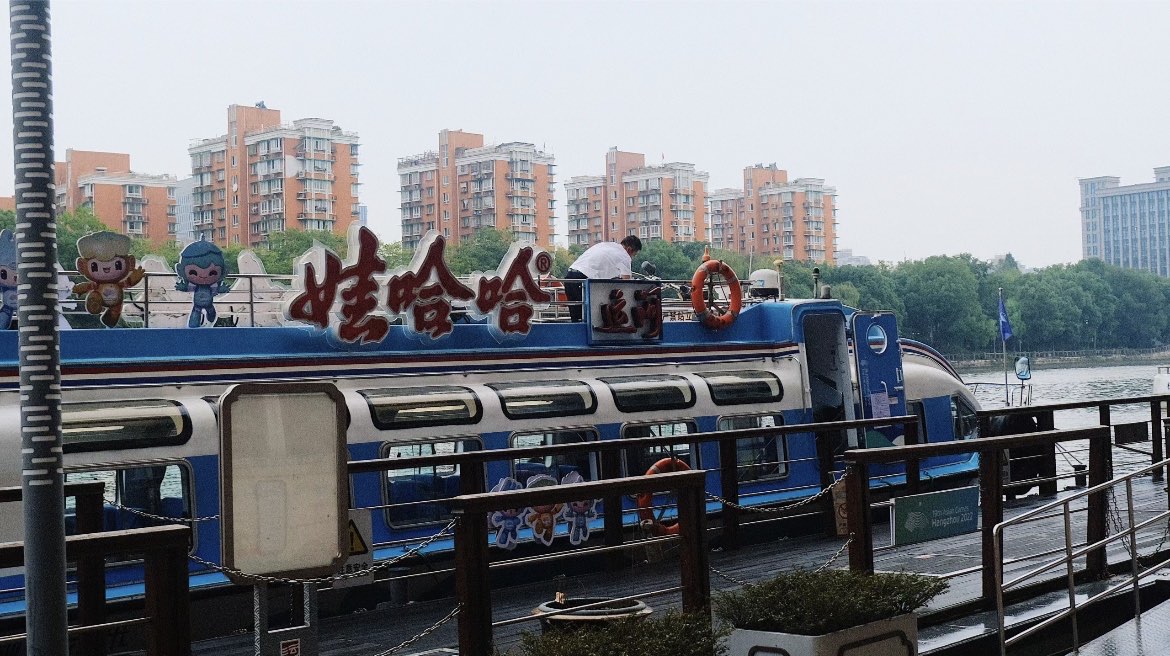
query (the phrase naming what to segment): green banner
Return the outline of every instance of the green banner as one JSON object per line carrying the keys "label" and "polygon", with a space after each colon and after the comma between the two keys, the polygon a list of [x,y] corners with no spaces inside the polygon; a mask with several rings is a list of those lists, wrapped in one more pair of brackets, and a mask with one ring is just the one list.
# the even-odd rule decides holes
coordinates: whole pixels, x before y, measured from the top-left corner
{"label": "green banner", "polygon": [[937,539],[976,531],[978,527],[979,489],[975,486],[930,493],[898,497],[893,500],[893,539],[895,545],[904,545]]}

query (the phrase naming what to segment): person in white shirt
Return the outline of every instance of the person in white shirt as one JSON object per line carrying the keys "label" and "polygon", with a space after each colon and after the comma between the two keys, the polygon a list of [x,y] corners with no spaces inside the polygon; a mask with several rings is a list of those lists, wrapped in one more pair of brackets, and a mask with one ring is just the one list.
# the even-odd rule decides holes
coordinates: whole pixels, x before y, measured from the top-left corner
{"label": "person in white shirt", "polygon": [[582,283],[567,281],[572,280],[630,278],[632,274],[632,259],[643,248],[640,240],[637,236],[631,235],[624,238],[620,243],[610,242],[601,242],[590,247],[575,261],[566,274],[565,291],[569,304],[570,317],[573,322],[581,322],[583,313],[582,304]]}

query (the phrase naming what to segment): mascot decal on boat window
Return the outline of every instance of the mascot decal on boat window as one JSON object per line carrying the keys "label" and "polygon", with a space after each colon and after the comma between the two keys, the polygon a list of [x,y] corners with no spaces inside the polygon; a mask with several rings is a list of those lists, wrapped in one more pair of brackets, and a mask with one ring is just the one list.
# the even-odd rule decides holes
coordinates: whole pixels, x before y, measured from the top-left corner
{"label": "mascot decal on boat window", "polygon": [[18,260],[14,233],[8,229],[0,231],[0,330],[8,329],[17,313],[18,281]]}
{"label": "mascot decal on boat window", "polygon": [[205,321],[214,327],[217,315],[214,305],[214,296],[228,292],[230,288],[222,282],[226,274],[226,266],[222,251],[212,243],[200,240],[187,245],[181,253],[175,268],[177,276],[176,291],[193,291],[192,310],[187,325],[192,328],[199,328]]}
{"label": "mascot decal on boat window", "polygon": [[88,280],[73,286],[74,294],[85,295],[85,308],[91,314],[100,314],[101,323],[108,327],[116,326],[121,315],[123,302],[123,290],[138,283],[145,275],[144,269],[135,265],[135,258],[131,253],[132,240],[128,236],[107,231],[82,236],[77,242],[79,254],[76,264],[78,272]]}
{"label": "mascot decal on boat window", "polygon": [[[349,256],[344,264],[337,255],[323,248],[304,254],[298,262],[298,274],[294,282],[300,293],[284,306],[285,318],[329,328],[333,314],[340,318],[335,329],[339,339],[348,343],[380,342],[388,334],[390,321],[386,314],[400,317],[406,331],[422,338],[439,339],[453,332],[454,323],[466,315],[490,322],[496,339],[527,335],[536,307],[546,307],[553,298],[535,282],[539,276],[551,272],[553,260],[549,254],[533,247],[513,244],[496,272],[475,273],[466,285],[453,274],[444,259],[446,240],[435,231],[428,232],[417,246],[410,265],[392,273],[383,282],[374,275],[386,273],[386,263],[378,254],[378,241],[374,233],[364,226],[354,226],[349,233]],[[385,299],[385,312],[376,313],[382,293]]]}

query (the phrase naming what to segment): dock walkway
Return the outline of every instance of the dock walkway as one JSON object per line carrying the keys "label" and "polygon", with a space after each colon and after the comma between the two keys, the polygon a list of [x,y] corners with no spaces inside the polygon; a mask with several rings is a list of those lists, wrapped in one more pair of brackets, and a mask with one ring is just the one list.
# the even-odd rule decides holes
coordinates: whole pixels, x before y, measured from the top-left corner
{"label": "dock walkway", "polygon": [[[559,591],[570,597],[615,597],[642,595],[678,585],[677,562],[667,553],[642,546],[633,566],[618,572],[575,572],[569,570],[528,580],[520,567],[493,571],[492,607],[494,622],[530,615],[538,604],[552,600]],[[323,619],[319,624],[320,656],[372,656],[383,653],[418,635],[453,610],[455,601],[450,598],[400,605],[383,604],[373,611]],[[758,542],[734,551],[713,551],[710,555],[712,593],[738,588],[742,583],[763,580],[780,570],[822,567],[832,559],[831,568],[848,568],[848,557],[841,552],[846,541],[822,536],[807,536]],[[980,565],[980,533],[974,533],[908,546],[881,550],[889,543],[876,542],[875,565],[879,571],[905,571],[948,576]],[[1019,558],[1063,545],[1063,522],[1058,516],[1019,528],[1004,537],[1008,559]],[[984,616],[949,621],[932,626],[925,622],[922,631],[922,653],[929,653],[965,638],[995,630]],[[977,569],[951,578],[951,590],[933,601],[927,613],[980,598],[982,577]],[[194,643],[194,655],[244,656],[253,654],[253,636],[247,633]],[[458,646],[454,619],[393,654],[420,654]],[[1144,477],[1135,483],[1135,505],[1139,517],[1167,508],[1166,485]],[[1138,553],[1143,560],[1170,548],[1170,526],[1151,527],[1139,534]],[[496,627],[495,644],[503,650],[517,643],[522,631],[539,631],[536,621]],[[1005,519],[1053,500],[1033,494],[1005,503]],[[655,609],[678,608],[682,600],[678,592],[667,593],[645,599]],[[1109,548],[1109,562],[1113,564],[1130,560],[1125,546],[1117,542]],[[1006,579],[1038,564],[1038,560],[1010,563],[1005,574]],[[1074,514],[1074,535],[1084,536],[1084,512]],[[1051,573],[1054,580],[1064,578],[1063,567]],[[1164,654],[1170,643],[1161,643]]]}

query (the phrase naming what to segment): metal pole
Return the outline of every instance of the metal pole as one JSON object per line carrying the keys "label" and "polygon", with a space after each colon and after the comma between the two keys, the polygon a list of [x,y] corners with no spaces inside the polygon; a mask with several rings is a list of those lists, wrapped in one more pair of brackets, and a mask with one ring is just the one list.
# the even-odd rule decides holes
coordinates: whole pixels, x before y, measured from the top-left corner
{"label": "metal pole", "polygon": [[[1006,341],[1004,334],[1002,323],[999,326],[999,333],[1001,337],[1002,352],[1005,396],[1005,407],[1010,407],[1010,390],[1008,380],[1008,376],[1006,356]],[[1003,306],[1003,292],[1002,288],[998,288],[999,304],[997,307],[997,319],[998,317],[998,308]]]}
{"label": "metal pole", "polygon": [[10,0],[11,69],[17,242],[19,254],[18,276],[19,364],[21,397],[22,477],[27,615],[27,653],[31,656],[66,656],[68,652],[64,504],[60,418],[60,375],[56,262],[56,241],[49,1]]}

